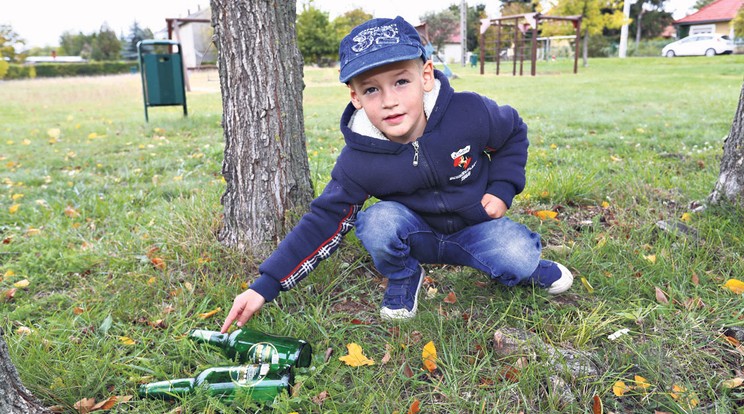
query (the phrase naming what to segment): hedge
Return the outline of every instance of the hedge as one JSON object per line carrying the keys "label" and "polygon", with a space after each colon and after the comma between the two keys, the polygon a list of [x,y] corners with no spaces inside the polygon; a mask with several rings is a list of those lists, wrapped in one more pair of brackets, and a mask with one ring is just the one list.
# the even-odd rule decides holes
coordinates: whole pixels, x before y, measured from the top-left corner
{"label": "hedge", "polygon": [[106,75],[126,73],[130,73],[138,70],[137,63],[133,62],[121,61],[117,62],[68,63],[42,63],[31,65],[26,65],[10,64],[7,72],[3,78],[7,80],[43,77],[47,78],[54,77],[64,77],[87,76]]}

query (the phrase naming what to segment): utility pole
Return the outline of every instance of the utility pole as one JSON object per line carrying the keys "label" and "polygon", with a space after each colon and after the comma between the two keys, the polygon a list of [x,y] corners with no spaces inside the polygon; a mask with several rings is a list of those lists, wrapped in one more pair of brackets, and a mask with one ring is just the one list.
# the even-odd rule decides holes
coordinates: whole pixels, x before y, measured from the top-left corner
{"label": "utility pole", "polygon": [[467,4],[466,0],[461,0],[460,9],[460,26],[461,48],[461,57],[462,65],[464,68],[467,64],[467,8]]}

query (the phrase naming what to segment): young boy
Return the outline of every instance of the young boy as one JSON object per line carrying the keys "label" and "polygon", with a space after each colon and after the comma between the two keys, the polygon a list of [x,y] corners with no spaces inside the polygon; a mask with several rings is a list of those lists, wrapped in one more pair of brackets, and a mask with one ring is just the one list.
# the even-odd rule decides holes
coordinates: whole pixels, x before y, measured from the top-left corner
{"label": "young boy", "polygon": [[[267,301],[271,301],[282,291],[293,287],[338,247],[343,236],[356,225],[356,234],[371,256],[377,268],[388,280],[380,312],[382,319],[393,320],[415,317],[424,271],[420,263],[444,263],[469,266],[482,271],[503,285],[534,284],[553,294],[564,292],[572,286],[573,276],[563,265],[540,259],[541,247],[539,235],[504,216],[514,197],[524,189],[528,142],[527,128],[515,110],[473,93],[455,93],[442,73],[434,69],[414,28],[399,16],[394,19],[373,19],[353,29],[340,43],[340,81],[348,85],[351,101],[342,115],[341,130],[347,143],[339,156],[323,193],[311,203],[310,210],[259,269],[260,275],[246,291],[237,296],[222,328],[224,333],[233,321],[240,327]],[[381,200],[364,211],[359,210],[370,196]]]}

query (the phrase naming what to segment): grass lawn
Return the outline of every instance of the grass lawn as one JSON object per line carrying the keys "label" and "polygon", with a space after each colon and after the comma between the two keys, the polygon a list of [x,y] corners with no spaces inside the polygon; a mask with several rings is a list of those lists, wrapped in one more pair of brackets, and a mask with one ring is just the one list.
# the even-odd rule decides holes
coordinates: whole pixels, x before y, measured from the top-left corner
{"label": "grass lawn", "polygon": [[[467,268],[431,266],[416,319],[391,325],[377,318],[384,283],[352,233],[338,252],[300,285],[263,309],[249,325],[262,331],[305,339],[315,348],[312,368],[298,372],[294,393],[277,398],[272,410],[281,413],[405,413],[417,403],[423,413],[586,413],[600,400],[606,412],[744,413],[744,390],[734,379],[744,377],[744,347],[735,339],[744,340],[744,297],[722,286],[730,279],[744,280],[744,211],[730,207],[697,208],[712,190],[718,174],[723,141],[730,128],[743,81],[744,55],[709,58],[671,58],[593,59],[574,76],[571,61],[539,62],[537,77],[496,76],[492,66],[483,77],[473,68],[455,67],[454,89],[475,91],[517,108],[531,129],[527,189],[517,197],[509,215],[542,234],[545,257],[564,263],[577,276],[572,290],[555,298],[527,287],[510,289],[488,282],[485,276]],[[149,108],[150,123],[144,123],[140,75],[0,82],[0,326],[24,384],[47,405],[72,413],[81,399],[133,395],[140,383],[193,376],[205,368],[230,364],[220,354],[183,338],[191,328],[218,329],[235,297],[255,275],[257,264],[216,242],[221,213],[223,139],[218,74],[194,73],[188,95],[189,116],[183,119],[180,106]],[[343,142],[337,123],[349,94],[337,81],[336,69],[307,68],[305,74],[304,111],[312,179],[318,192],[324,185]],[[257,412],[262,408],[246,401],[228,406],[200,394],[173,403],[136,398],[113,407],[112,412],[152,413]],[[351,368],[338,359],[354,341],[376,365]],[[507,352],[499,334],[518,332],[532,338],[513,352]],[[422,348],[432,340],[437,352],[436,371],[423,370]],[[558,213],[555,219],[537,217],[540,212]],[[629,331],[613,340],[607,337],[623,328]]]}

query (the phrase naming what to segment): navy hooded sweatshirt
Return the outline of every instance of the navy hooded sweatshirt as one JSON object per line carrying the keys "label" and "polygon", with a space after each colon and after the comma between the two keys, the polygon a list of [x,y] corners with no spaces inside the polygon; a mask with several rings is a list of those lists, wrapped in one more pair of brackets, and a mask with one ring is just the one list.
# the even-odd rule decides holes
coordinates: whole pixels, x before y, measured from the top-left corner
{"label": "navy hooded sweatshirt", "polygon": [[471,92],[454,92],[445,76],[439,71],[434,71],[439,84],[439,93],[430,109],[424,134],[412,143],[402,144],[352,131],[349,125],[356,110],[350,102],[341,118],[341,129],[346,142],[331,173],[331,179],[320,196],[311,203],[310,209],[259,269],[260,276],[249,286],[268,301],[275,299],[279,292],[291,289],[339,246],[344,235],[352,229],[358,212],[369,197],[398,202],[420,215],[436,231],[449,235],[471,225],[491,220],[481,204],[482,195],[488,193],[498,197],[510,206],[514,197],[525,187],[525,169],[528,148],[527,127],[514,109],[508,106],[499,106],[493,100]]}

